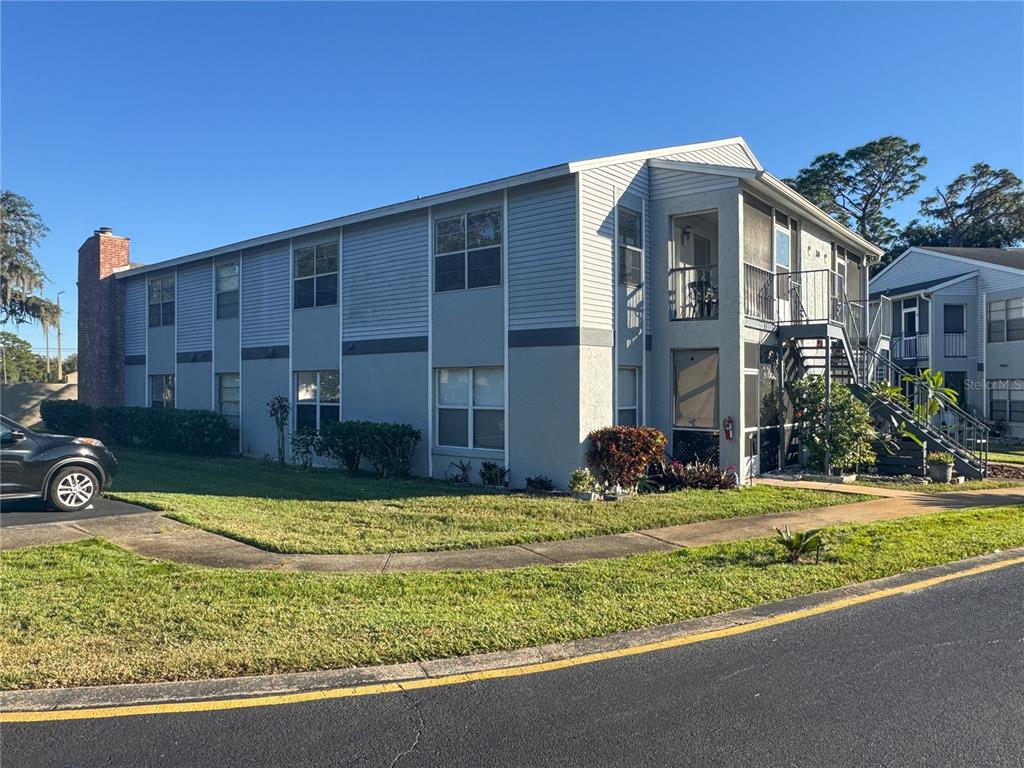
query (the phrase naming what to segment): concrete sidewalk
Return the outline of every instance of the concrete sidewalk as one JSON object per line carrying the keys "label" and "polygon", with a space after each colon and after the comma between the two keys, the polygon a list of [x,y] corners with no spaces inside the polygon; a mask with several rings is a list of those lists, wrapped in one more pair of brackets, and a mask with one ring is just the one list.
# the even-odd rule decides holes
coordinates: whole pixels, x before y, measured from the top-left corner
{"label": "concrete sidewalk", "polygon": [[808,482],[782,481],[789,486],[882,496],[876,500],[767,515],[730,518],[588,538],[530,543],[489,548],[410,553],[330,555],[318,554],[278,554],[165,518],[159,513],[101,518],[62,523],[21,526],[2,530],[0,550],[101,538],[142,556],[188,564],[256,570],[299,571],[342,573],[378,573],[439,571],[459,569],[475,570],[560,564],[618,557],[641,553],[669,552],[681,548],[772,536],[776,527],[815,528],[845,523],[866,523],[971,507],[1024,505],[1024,487],[926,495],[902,490]]}

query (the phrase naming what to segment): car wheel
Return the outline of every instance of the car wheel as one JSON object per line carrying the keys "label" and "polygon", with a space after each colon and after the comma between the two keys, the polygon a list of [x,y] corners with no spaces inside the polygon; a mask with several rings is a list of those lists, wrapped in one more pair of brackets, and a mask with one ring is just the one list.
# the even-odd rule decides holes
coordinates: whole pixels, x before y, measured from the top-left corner
{"label": "car wheel", "polygon": [[58,471],[50,483],[48,498],[52,505],[61,511],[68,512],[76,511],[85,507],[93,501],[99,490],[99,484],[93,471],[79,466],[72,466]]}

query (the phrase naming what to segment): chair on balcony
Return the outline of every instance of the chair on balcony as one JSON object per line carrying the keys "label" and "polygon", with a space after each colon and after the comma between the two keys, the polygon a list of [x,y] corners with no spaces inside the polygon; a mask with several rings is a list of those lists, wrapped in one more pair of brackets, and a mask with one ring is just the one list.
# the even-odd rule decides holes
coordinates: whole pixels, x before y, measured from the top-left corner
{"label": "chair on balcony", "polygon": [[699,279],[688,283],[688,300],[687,304],[688,316],[697,319],[712,319],[717,317],[718,300],[718,290],[709,279]]}

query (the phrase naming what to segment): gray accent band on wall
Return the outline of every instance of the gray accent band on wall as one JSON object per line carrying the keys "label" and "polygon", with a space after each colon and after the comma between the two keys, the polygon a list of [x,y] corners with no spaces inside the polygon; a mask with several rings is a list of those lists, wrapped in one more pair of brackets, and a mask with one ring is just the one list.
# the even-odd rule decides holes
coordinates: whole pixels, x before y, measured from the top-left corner
{"label": "gray accent band on wall", "polygon": [[519,330],[509,332],[508,339],[509,346],[514,348],[531,347],[572,346],[592,346],[611,347],[614,342],[613,332],[607,330],[567,326],[551,328]]}
{"label": "gray accent band on wall", "polygon": [[125,357],[124,363],[126,366],[137,365],[146,365],[146,354],[141,354],[139,355],[130,355]]}
{"label": "gray accent band on wall", "polygon": [[428,352],[428,340],[426,336],[417,336],[415,337],[406,337],[352,341],[344,342],[342,346],[343,355],[362,355],[396,353]]}
{"label": "gray accent band on wall", "polygon": [[648,352],[653,350],[653,338],[652,334],[645,334],[645,348]]}
{"label": "gray accent band on wall", "polygon": [[267,346],[244,348],[241,349],[241,360],[278,359],[289,358],[289,345],[277,345],[275,346]]}
{"label": "gray accent band on wall", "polygon": [[181,364],[185,363],[202,362],[212,362],[212,350],[204,350],[206,351],[184,352],[178,352],[176,357],[177,363]]}

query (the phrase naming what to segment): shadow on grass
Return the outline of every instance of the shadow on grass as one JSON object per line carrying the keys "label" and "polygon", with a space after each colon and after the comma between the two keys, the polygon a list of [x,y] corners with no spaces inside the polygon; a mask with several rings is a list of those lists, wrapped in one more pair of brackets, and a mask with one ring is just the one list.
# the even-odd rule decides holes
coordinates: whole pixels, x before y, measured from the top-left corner
{"label": "shadow on grass", "polygon": [[132,448],[113,448],[121,466],[112,489],[113,493],[158,493],[319,501],[396,501],[409,498],[478,495],[493,493],[479,486],[471,486],[418,478],[402,479],[379,479],[367,473],[353,474],[338,468],[317,468],[309,470],[265,460],[234,456],[195,456],[144,451]]}

